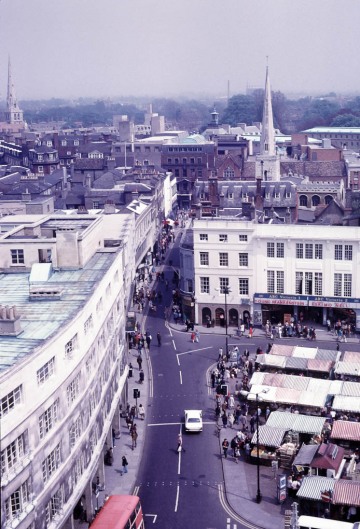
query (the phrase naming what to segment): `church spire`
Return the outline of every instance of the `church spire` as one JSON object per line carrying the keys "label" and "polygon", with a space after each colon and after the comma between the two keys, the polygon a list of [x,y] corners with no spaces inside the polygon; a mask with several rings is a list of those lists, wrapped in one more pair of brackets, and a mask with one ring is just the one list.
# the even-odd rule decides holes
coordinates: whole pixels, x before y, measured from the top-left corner
{"label": "church spire", "polygon": [[19,108],[12,79],[11,61],[9,55],[8,62],[8,74],[7,97],[7,105],[6,118],[7,122],[11,124],[18,123],[23,123],[23,111]]}
{"label": "church spire", "polygon": [[273,121],[273,116],[271,95],[271,91],[269,75],[269,68],[267,64],[266,73],[265,89],[264,98],[264,102],[262,124],[262,128],[260,142],[260,155],[275,155],[275,135]]}

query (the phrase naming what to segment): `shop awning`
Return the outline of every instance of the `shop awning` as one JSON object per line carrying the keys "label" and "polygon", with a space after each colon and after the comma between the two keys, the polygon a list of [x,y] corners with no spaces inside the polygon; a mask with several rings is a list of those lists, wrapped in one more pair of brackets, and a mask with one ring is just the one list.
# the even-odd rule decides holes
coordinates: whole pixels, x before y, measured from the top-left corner
{"label": "shop awning", "polygon": [[308,361],[308,365],[307,367],[309,371],[314,371],[326,373],[330,373],[329,372],[333,364],[333,361],[316,359],[309,359]]}
{"label": "shop awning", "polygon": [[270,355],[274,355],[291,357],[295,348],[294,346],[279,344],[273,344]]}
{"label": "shop awning", "polygon": [[[260,425],[259,428],[259,444],[263,446],[278,447],[282,444],[284,437],[286,433],[286,429],[274,428],[270,427],[267,425]],[[252,445],[257,443],[257,432],[255,431],[251,441]]]}
{"label": "shop awning", "polygon": [[335,367],[335,373],[338,375],[347,375],[360,377],[360,362],[359,362],[338,361]]}
{"label": "shop awning", "polygon": [[343,361],[346,362],[351,362],[360,363],[360,352],[350,351],[345,351],[343,357]]}
{"label": "shop awning", "polygon": [[360,397],[360,383],[356,382],[348,381],[344,381],[342,386],[341,395],[345,395],[349,396]]}
{"label": "shop awning", "polygon": [[286,357],[270,355],[268,354],[258,354],[256,358],[256,361],[262,365],[264,365],[272,367],[284,368],[285,366]]}
{"label": "shop awning", "polygon": [[330,435],[331,439],[347,440],[352,441],[360,441],[360,423],[356,422],[340,420],[336,420],[333,424],[331,433]]}
{"label": "shop awning", "polygon": [[360,507],[360,481],[352,481],[341,479],[335,483],[332,497],[334,504],[345,505],[349,505],[357,507]]}
{"label": "shop awning", "polygon": [[323,477],[317,476],[304,477],[304,478],[296,495],[297,497],[302,498],[321,501],[321,492],[327,491],[329,490],[333,492],[336,481],[332,478]]}
{"label": "shop awning", "polygon": [[275,401],[279,403],[296,404],[299,402],[300,394],[301,396],[301,391],[288,388],[276,388],[275,399]]}
{"label": "shop awning", "polygon": [[283,387],[286,387],[299,390],[303,390],[307,389],[310,380],[309,377],[306,377],[294,375],[286,375],[285,377],[284,375]]}
{"label": "shop awning", "polygon": [[263,384],[276,387],[281,387],[283,386],[283,382],[286,377],[286,375],[284,374],[280,374],[266,373],[264,377]]}
{"label": "shop awning", "polygon": [[287,358],[286,359],[286,369],[292,369],[300,371],[306,371],[307,367],[308,360],[305,358],[289,357]]}
{"label": "shop awning", "polygon": [[349,412],[360,413],[360,399],[357,397],[339,395],[335,395],[332,407],[335,410],[344,411]]}
{"label": "shop awning", "polygon": [[313,460],[316,453],[319,448],[319,445],[307,445],[303,444],[300,449],[293,462],[294,467],[295,466],[310,466],[310,465]]}
{"label": "shop awning", "polygon": [[297,414],[286,412],[275,411],[270,414],[266,424],[273,427],[283,428],[301,433],[314,434],[321,434],[326,418],[324,417],[318,417],[302,414]]}
{"label": "shop awning", "polygon": [[307,391],[316,393],[317,392],[328,394],[331,382],[330,380],[311,378],[310,377],[309,383],[307,389]]}
{"label": "shop awning", "polygon": [[309,358],[313,359],[316,355],[318,350],[317,348],[303,347],[295,347],[295,349],[293,353],[293,357]]}
{"label": "shop awning", "polygon": [[327,393],[317,391],[313,392],[306,390],[307,391],[302,391],[298,401],[298,404],[302,406],[321,408],[325,406],[326,401],[327,397]]}
{"label": "shop awning", "polygon": [[258,394],[259,401],[270,402],[274,403],[275,401],[276,388],[274,387],[270,387],[263,385],[253,385],[251,388],[251,392],[247,395],[248,400],[255,401],[256,399],[256,394]]}
{"label": "shop awning", "polygon": [[264,380],[264,377],[267,375],[265,374],[267,373],[255,371],[257,372],[254,372],[250,380],[250,386],[257,385],[262,385]]}
{"label": "shop awning", "polygon": [[323,349],[318,349],[315,359],[320,360],[327,360],[333,362],[335,362],[338,358],[341,353],[335,350]]}

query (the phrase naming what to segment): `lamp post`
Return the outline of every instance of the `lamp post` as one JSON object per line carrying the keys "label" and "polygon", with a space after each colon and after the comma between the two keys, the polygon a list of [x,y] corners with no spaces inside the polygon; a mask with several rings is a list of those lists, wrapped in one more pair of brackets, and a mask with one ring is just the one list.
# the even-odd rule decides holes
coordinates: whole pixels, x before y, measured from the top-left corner
{"label": "lamp post", "polygon": [[256,439],[257,451],[257,486],[256,503],[260,503],[262,499],[261,491],[260,490],[260,467],[259,446],[259,419],[258,406],[259,400],[258,393],[256,393],[256,419],[257,435]]}
{"label": "lamp post", "polygon": [[259,405],[259,400],[264,400],[260,397],[259,399],[259,393],[267,393],[269,388],[264,388],[258,392],[254,393],[249,392],[245,390],[240,390],[240,394],[247,397],[250,395],[255,395],[256,407],[256,426],[257,430],[256,437],[256,443],[257,455],[256,459],[257,463],[257,484],[256,503],[260,503],[262,500],[262,495],[260,489],[260,467],[259,444],[259,415],[258,411]]}
{"label": "lamp post", "polygon": [[228,343],[228,323],[227,304],[227,296],[230,292],[230,290],[228,286],[224,286],[223,290],[225,297],[225,332],[226,336],[225,341],[225,346],[226,358],[229,358]]}

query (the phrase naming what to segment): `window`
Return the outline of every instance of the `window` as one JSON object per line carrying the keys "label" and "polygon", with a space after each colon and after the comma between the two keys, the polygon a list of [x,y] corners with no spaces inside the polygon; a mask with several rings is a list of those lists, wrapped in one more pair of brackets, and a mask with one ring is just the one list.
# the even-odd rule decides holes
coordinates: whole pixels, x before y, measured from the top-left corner
{"label": "window", "polygon": [[210,284],[209,277],[200,277],[200,292],[203,293],[210,293]]}
{"label": "window", "polygon": [[54,374],[55,366],[55,357],[52,357],[49,361],[42,366],[37,372],[37,380],[39,385],[44,383],[48,378]]}
{"label": "window", "polygon": [[59,399],[57,399],[50,407],[46,409],[44,413],[39,417],[39,429],[40,439],[43,439],[50,430],[54,427],[57,422],[59,418],[58,411],[59,413]]}
{"label": "window", "polygon": [[76,420],[70,425],[69,431],[69,435],[70,447],[72,448],[75,446],[76,442],[80,437],[82,432],[82,425],[81,418],[79,415]]}
{"label": "window", "polygon": [[51,453],[43,460],[42,465],[43,480],[45,484],[49,479],[59,467],[61,462],[60,442]]}
{"label": "window", "polygon": [[219,252],[219,266],[228,266],[228,253]]}
{"label": "window", "polygon": [[276,257],[279,258],[284,258],[284,243],[282,243],[280,242],[276,244]]}
{"label": "window", "polygon": [[305,207],[307,207],[307,196],[305,195],[300,195],[299,200],[299,205]]}
{"label": "window", "polygon": [[44,169],[42,165],[39,165],[38,167],[38,171],[39,173],[43,173],[44,171]]}
{"label": "window", "polygon": [[296,243],[296,258],[299,259],[303,259],[304,257],[304,253],[303,243]]}
{"label": "window", "polygon": [[102,313],[103,307],[103,301],[101,297],[100,299],[97,303],[96,308],[96,312],[98,315],[101,311]]}
{"label": "window", "polygon": [[341,296],[342,294],[342,274],[338,273],[335,273],[334,276],[334,296]]}
{"label": "window", "polygon": [[274,256],[275,258],[275,243],[271,242],[268,242],[267,245],[267,257],[273,258]]}
{"label": "window", "polygon": [[343,246],[338,244],[335,244],[335,252],[334,259],[337,260],[342,260],[343,258]]}
{"label": "window", "polygon": [[16,406],[21,402],[22,398],[22,385],[20,385],[8,394],[1,399],[1,416],[5,415],[8,413]]}
{"label": "window", "polygon": [[221,277],[219,278],[220,288],[220,293],[223,294],[225,293],[225,290],[229,288],[229,278],[225,278]]}
{"label": "window", "polygon": [[305,246],[305,259],[313,259],[313,244],[306,243]]}
{"label": "window", "polygon": [[303,292],[303,272],[296,272],[296,276],[295,293],[298,294],[302,294]]}
{"label": "window", "polygon": [[344,248],[344,259],[347,260],[352,260],[352,245],[345,245]]}
{"label": "window", "polygon": [[57,491],[51,498],[47,505],[46,504],[45,510],[46,526],[48,527],[53,520],[55,519],[56,515],[60,514],[63,505],[64,499],[64,493],[63,486],[61,486]]}
{"label": "window", "polygon": [[5,448],[1,452],[1,470],[2,474],[3,474],[9,471],[22,460],[27,450],[28,442],[28,434],[27,430],[18,437]]}
{"label": "window", "polygon": [[344,276],[344,291],[343,293],[344,297],[351,297],[352,295],[352,274],[345,273]]}
{"label": "window", "polygon": [[247,242],[248,238],[249,237],[245,234],[239,234],[239,241],[242,242]]}
{"label": "window", "polygon": [[29,500],[30,488],[30,483],[28,478],[18,489],[13,492],[7,500],[5,500],[5,511],[6,525],[10,525],[13,520],[17,519],[20,515],[25,509],[25,507]]}
{"label": "window", "polygon": [[73,380],[67,387],[67,399],[69,407],[73,402],[74,402],[78,395],[80,391],[80,373],[78,373]]}
{"label": "window", "polygon": [[24,264],[24,250],[22,249],[12,249],[11,252],[11,256],[12,264]]}
{"label": "window", "polygon": [[284,271],[276,271],[276,283],[277,281],[276,289],[277,293],[284,293]]}
{"label": "window", "polygon": [[267,292],[270,293],[274,293],[275,291],[275,272],[271,270],[268,270],[267,273]]}
{"label": "window", "polygon": [[227,234],[219,234],[219,241],[222,242],[226,242],[228,241],[228,237]]}
{"label": "window", "polygon": [[84,324],[84,331],[85,335],[86,335],[90,332],[93,327],[93,320],[92,313],[87,319]]}
{"label": "window", "polygon": [[67,358],[71,358],[78,346],[78,336],[77,334],[70,340],[65,345],[65,357]]}
{"label": "window", "polygon": [[312,293],[313,274],[312,272],[305,272],[305,294],[312,295],[313,291]]}
{"label": "window", "polygon": [[239,278],[239,294],[242,295],[248,295],[249,293],[249,279],[247,278]]}
{"label": "window", "polygon": [[93,209],[100,209],[100,206],[98,201],[93,201]]}
{"label": "window", "polygon": [[209,253],[207,252],[200,252],[200,265],[204,266],[208,266],[209,264]]}
{"label": "window", "polygon": [[315,247],[315,256],[314,254],[315,259],[323,260],[323,245],[321,244],[317,244],[316,242]]}
{"label": "window", "polygon": [[248,253],[239,253],[239,266],[242,267],[247,267],[248,265]]}
{"label": "window", "polygon": [[208,234],[200,234],[200,241],[208,241]]}
{"label": "window", "polygon": [[322,273],[320,272],[315,272],[314,275],[314,295],[322,295]]}

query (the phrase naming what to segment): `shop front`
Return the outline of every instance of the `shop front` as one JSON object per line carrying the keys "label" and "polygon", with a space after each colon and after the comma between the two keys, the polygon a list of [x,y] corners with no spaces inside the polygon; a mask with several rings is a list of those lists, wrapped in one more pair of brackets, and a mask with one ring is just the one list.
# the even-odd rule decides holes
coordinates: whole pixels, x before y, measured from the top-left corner
{"label": "shop front", "polygon": [[326,325],[328,318],[333,324],[339,319],[348,323],[358,332],[360,331],[360,298],[342,298],[318,296],[290,295],[282,294],[254,293],[254,322],[259,325],[265,325],[267,321],[275,325],[279,323],[284,324],[293,318],[297,322],[312,324]]}

